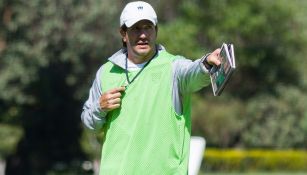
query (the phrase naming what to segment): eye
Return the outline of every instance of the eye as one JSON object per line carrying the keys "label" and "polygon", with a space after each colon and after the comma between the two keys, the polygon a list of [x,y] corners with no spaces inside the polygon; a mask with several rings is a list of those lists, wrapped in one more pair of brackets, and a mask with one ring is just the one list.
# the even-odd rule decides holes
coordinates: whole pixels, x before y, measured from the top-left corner
{"label": "eye", "polygon": [[153,26],[151,25],[146,25],[145,24],[144,29],[147,30],[153,29]]}

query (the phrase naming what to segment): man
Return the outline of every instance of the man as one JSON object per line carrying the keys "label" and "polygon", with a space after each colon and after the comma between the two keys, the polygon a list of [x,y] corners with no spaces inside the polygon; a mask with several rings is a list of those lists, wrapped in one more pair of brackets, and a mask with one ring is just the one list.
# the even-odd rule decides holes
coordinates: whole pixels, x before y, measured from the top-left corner
{"label": "man", "polygon": [[120,32],[124,47],[109,58],[107,63],[100,67],[89,93],[89,97],[84,105],[82,115],[82,121],[88,128],[98,131],[103,130],[105,134],[101,158],[100,175],[180,175],[187,174],[191,126],[190,111],[190,94],[210,84],[209,71],[213,65],[219,65],[218,55],[220,50],[216,50],[207,56],[193,62],[182,57],[173,55],[167,52],[163,46],[156,44],[157,32],[157,17],[153,8],[146,2],[139,1],[128,3],[123,10],[120,17]]}

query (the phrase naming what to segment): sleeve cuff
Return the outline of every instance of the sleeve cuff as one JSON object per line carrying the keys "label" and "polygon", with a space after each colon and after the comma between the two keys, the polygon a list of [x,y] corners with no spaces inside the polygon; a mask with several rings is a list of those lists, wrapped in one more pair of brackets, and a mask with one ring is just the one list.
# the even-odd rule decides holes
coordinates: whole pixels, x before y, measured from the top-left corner
{"label": "sleeve cuff", "polygon": [[96,101],[94,104],[94,111],[93,111],[95,114],[95,116],[99,116],[101,118],[105,117],[107,114],[107,112],[101,109],[100,106],[99,101]]}
{"label": "sleeve cuff", "polygon": [[207,68],[204,63],[207,58],[211,53],[209,53],[205,55],[201,58],[199,63],[202,71],[205,73],[209,73],[211,68]]}

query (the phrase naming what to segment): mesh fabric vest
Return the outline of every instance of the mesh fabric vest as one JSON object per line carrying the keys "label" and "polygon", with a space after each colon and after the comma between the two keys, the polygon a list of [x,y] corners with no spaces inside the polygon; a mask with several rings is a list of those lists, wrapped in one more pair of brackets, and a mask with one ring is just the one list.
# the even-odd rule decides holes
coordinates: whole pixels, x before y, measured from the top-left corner
{"label": "mesh fabric vest", "polygon": [[[100,170],[100,175],[187,175],[187,170],[189,153],[190,131],[190,99],[187,95],[183,100],[183,115],[176,114],[172,100],[172,63],[176,57],[170,54],[165,51],[161,51],[147,66],[132,83],[128,85],[122,98],[121,107],[108,113],[107,117],[107,121],[104,127],[106,133],[103,145]],[[108,62],[104,65],[101,79],[103,92],[124,85],[126,81],[125,70],[110,62]],[[134,72],[129,72],[130,81],[136,75],[138,71]]]}

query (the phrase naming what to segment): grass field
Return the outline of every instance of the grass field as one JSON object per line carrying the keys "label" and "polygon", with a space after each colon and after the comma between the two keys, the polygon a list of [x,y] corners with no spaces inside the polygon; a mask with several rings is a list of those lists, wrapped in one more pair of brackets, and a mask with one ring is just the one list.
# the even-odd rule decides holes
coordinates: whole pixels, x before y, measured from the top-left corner
{"label": "grass field", "polygon": [[257,172],[241,173],[224,173],[226,172],[220,173],[217,172],[213,173],[203,173],[203,172],[198,175],[307,175],[307,172]]}

